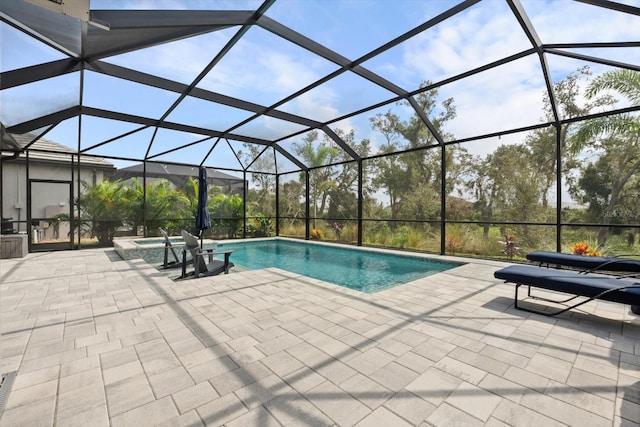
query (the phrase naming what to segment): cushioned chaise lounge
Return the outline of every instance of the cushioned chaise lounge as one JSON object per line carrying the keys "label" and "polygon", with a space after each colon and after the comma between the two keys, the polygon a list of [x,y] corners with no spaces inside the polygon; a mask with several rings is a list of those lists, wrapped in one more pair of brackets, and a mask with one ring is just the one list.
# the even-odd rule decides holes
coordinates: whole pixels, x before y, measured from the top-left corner
{"label": "cushioned chaise lounge", "polygon": [[[636,279],[624,279],[598,274],[583,274],[573,271],[542,268],[534,266],[512,265],[494,272],[494,277],[516,284],[514,303],[515,308],[549,316],[553,316],[567,311],[593,300],[598,299],[631,305],[634,313],[640,314],[640,282]],[[523,307],[518,304],[518,289],[523,285],[528,287],[527,297],[563,304],[581,297],[586,297],[586,299],[555,312],[541,311]],[[574,295],[564,301],[556,301],[543,298],[538,298],[531,295],[531,287],[539,288]]]}
{"label": "cushioned chaise lounge", "polygon": [[537,262],[541,265],[551,266],[553,265],[571,267],[581,269],[585,272],[602,271],[634,273],[640,273],[640,260],[621,257],[607,257],[587,256],[547,251],[534,251],[527,254],[526,258],[533,262]]}

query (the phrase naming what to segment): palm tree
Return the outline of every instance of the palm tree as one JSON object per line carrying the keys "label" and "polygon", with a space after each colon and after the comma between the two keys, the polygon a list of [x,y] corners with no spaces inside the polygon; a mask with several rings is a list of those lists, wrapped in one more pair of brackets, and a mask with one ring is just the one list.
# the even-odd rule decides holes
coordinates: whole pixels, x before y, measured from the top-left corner
{"label": "palm tree", "polygon": [[113,238],[118,227],[122,225],[122,215],[123,211],[122,202],[123,189],[119,181],[114,181],[104,180],[92,187],[83,182],[84,192],[78,199],[78,204],[80,208],[81,223],[83,228],[89,233],[91,237],[97,237],[100,245],[109,246],[113,244]]}
{"label": "palm tree", "polygon": [[[574,137],[578,147],[583,148],[588,143],[605,153],[599,160],[609,162],[608,170],[612,171],[611,179],[611,191],[602,216],[602,224],[609,223],[624,196],[626,188],[640,170],[640,118],[628,113],[613,116],[601,117],[584,122],[579,128]],[[604,73],[593,80],[589,85],[585,93],[588,98],[592,98],[605,91],[614,91],[625,97],[634,106],[640,105],[640,73],[629,70],[617,70]],[[601,227],[598,236],[598,243],[602,245],[606,242],[608,235],[608,227]]]}

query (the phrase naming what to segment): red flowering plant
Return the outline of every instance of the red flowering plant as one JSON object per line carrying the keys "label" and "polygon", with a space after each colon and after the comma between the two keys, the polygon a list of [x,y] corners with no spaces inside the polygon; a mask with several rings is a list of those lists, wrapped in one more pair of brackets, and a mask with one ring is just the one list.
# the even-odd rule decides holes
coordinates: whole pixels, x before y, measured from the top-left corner
{"label": "red flowering plant", "polygon": [[515,236],[511,235],[504,235],[504,241],[500,241],[504,247],[503,253],[510,259],[519,254],[520,249],[516,244],[516,240]]}
{"label": "red flowering plant", "polygon": [[584,242],[578,242],[572,246],[572,254],[582,255],[587,256],[601,256],[601,253],[597,250],[596,249],[590,248],[588,244]]}

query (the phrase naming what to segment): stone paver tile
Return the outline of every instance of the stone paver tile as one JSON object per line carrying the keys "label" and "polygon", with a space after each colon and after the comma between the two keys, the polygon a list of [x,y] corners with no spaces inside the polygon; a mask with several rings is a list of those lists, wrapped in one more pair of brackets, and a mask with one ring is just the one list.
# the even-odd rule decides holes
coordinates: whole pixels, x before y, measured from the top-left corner
{"label": "stone paver tile", "polygon": [[402,365],[395,362],[393,362],[372,373],[369,378],[379,383],[385,387],[393,391],[399,391],[417,378],[420,374]]}
{"label": "stone paver tile", "polygon": [[108,334],[103,332],[98,334],[87,336],[80,338],[75,338],[75,347],[77,348],[89,346],[97,344],[101,344],[109,341]]}
{"label": "stone paver tile", "polygon": [[246,348],[253,347],[261,343],[254,338],[250,336],[240,336],[240,337],[230,340],[225,343],[227,345],[235,352]]}
{"label": "stone paver tile", "polygon": [[[191,336],[187,336],[180,340],[168,342],[174,353],[179,357],[201,350],[206,348],[202,342],[196,338]],[[166,334],[165,337],[166,340]]]}
{"label": "stone paver tile", "polygon": [[57,365],[59,365],[76,360],[86,358],[87,356],[86,348],[82,348],[63,352],[22,362],[20,365],[20,371],[24,373],[30,372],[38,370]]}
{"label": "stone paver tile", "polygon": [[[108,424],[108,419],[106,399],[103,385],[99,383],[84,386],[81,388],[75,388],[70,391],[59,394],[56,412],[56,423],[58,424],[64,421],[68,424],[81,420],[93,420],[97,424]],[[84,425],[95,425],[92,422]]]}
{"label": "stone paver tile", "polygon": [[406,390],[418,396],[435,405],[439,405],[445,399],[454,391],[455,391],[462,382],[462,380],[438,369],[432,368],[417,378],[412,382],[406,386]]}
{"label": "stone paver tile", "polygon": [[306,366],[297,359],[285,351],[281,351],[261,360],[261,362],[276,374],[282,377],[283,376],[298,370]]}
{"label": "stone paver tile", "polygon": [[510,425],[493,417],[491,417],[484,425],[484,427],[511,427]]}
{"label": "stone paver tile", "polygon": [[435,362],[431,360],[417,354],[411,351],[411,352],[406,353],[396,359],[396,362],[420,374],[423,373],[434,365]]}
{"label": "stone paver tile", "polygon": [[102,427],[102,426],[107,427],[110,425],[106,404],[105,405],[78,412],[66,418],[57,420],[55,426],[60,427],[66,426],[73,427],[81,426]]}
{"label": "stone paver tile", "polygon": [[617,380],[619,375],[618,368],[614,365],[606,361],[602,360],[598,360],[586,357],[578,356],[575,361],[573,365],[573,369],[579,369],[584,371],[597,373],[599,375],[613,380]]}
{"label": "stone paver tile", "polygon": [[445,403],[443,403],[425,420],[431,425],[442,427],[452,427],[465,426],[470,427],[479,426],[477,427],[483,426],[483,422],[456,408]]}
{"label": "stone paver tile", "polygon": [[32,404],[40,400],[47,400],[57,395],[58,380],[54,379],[46,382],[34,385],[17,390],[13,390],[10,392],[6,402],[5,410]]}
{"label": "stone paver tile", "polygon": [[579,369],[572,369],[566,384],[609,400],[614,401],[618,385],[616,381],[601,376],[596,373],[584,371]]}
{"label": "stone paver tile", "polygon": [[435,368],[448,373],[462,380],[469,382],[473,384],[477,384],[487,375],[486,371],[477,368],[468,364],[447,356],[442,359],[434,365]]}
{"label": "stone paver tile", "polygon": [[464,411],[485,422],[487,421],[501,400],[497,395],[468,383],[464,382],[444,401]]}
{"label": "stone paver tile", "polygon": [[24,360],[29,360],[63,352],[72,350],[76,348],[73,340],[63,340],[61,341],[56,339],[49,342],[44,342],[36,346],[31,344],[28,346],[23,356]]}
{"label": "stone paver tile", "polygon": [[544,343],[540,348],[539,352],[565,361],[573,363],[577,357],[577,353],[582,343],[578,340],[572,340],[571,338],[552,334],[545,338]]}
{"label": "stone paver tile", "polygon": [[135,349],[139,359],[143,362],[167,355],[172,355],[173,353],[170,347],[167,343],[163,338],[160,338],[137,344],[133,346]]}
{"label": "stone paver tile", "polygon": [[352,377],[338,384],[340,388],[348,393],[372,409],[376,409],[392,396],[393,392],[376,382],[361,374],[357,374]]}
{"label": "stone paver tile", "polygon": [[436,410],[437,406],[430,403],[407,391],[401,391],[385,402],[383,406],[414,425],[418,425],[427,418]]}
{"label": "stone paver tile", "polygon": [[493,417],[511,426],[533,426],[556,427],[561,427],[565,425],[538,412],[531,410],[507,400],[503,400],[499,404],[493,413]]}
{"label": "stone paver tile", "polygon": [[529,363],[525,369],[553,380],[564,383],[568,377],[572,367],[572,363],[568,362],[543,354],[536,354],[531,359]]}
{"label": "stone paver tile", "polygon": [[248,426],[281,427],[280,423],[265,409],[263,407],[259,406],[233,420],[226,423],[224,427],[244,427]]}
{"label": "stone paver tile", "polygon": [[450,342],[460,348],[462,348],[478,353],[482,351],[487,345],[480,341],[466,337],[462,336],[457,336]]}
{"label": "stone paver tile", "polygon": [[255,347],[248,347],[243,349],[236,352],[230,354],[229,357],[239,366],[245,366],[260,360],[264,359],[265,355],[261,352]]}
{"label": "stone paver tile", "polygon": [[244,387],[234,392],[236,395],[248,408],[252,409],[267,402],[280,394],[287,394],[292,391],[290,386],[279,377],[275,375],[270,375]]}
{"label": "stone paver tile", "polygon": [[317,372],[324,377],[335,384],[339,383],[351,377],[357,373],[356,370],[337,360],[333,359],[328,359],[327,361],[316,368]]}
{"label": "stone paver tile", "polygon": [[335,422],[339,425],[353,425],[368,415],[371,410],[335,385],[329,382],[326,382],[303,394],[307,399]]}
{"label": "stone paver tile", "polygon": [[228,356],[224,356],[224,357],[200,364],[187,369],[190,375],[194,380],[197,383],[204,381],[233,370],[237,369],[238,365]]}
{"label": "stone paver tile", "polygon": [[411,427],[411,424],[399,417],[394,413],[390,411],[383,407],[377,409],[361,421],[356,424],[357,427],[386,427],[390,426],[399,427]]}
{"label": "stone paver tile", "polygon": [[288,332],[284,331],[284,334],[280,335],[269,340],[262,341],[260,344],[256,345],[256,348],[266,355],[272,355],[289,348],[302,342],[300,338]]}
{"label": "stone paver tile", "polygon": [[448,355],[453,358],[468,364],[482,370],[500,376],[511,366],[506,363],[494,359],[463,348],[458,347]]}
{"label": "stone paver tile", "polygon": [[456,348],[456,346],[452,344],[433,338],[429,339],[421,344],[414,347],[413,352],[435,362],[439,361]]}
{"label": "stone paver tile", "polygon": [[133,346],[142,343],[156,339],[160,338],[163,336],[157,329],[153,329],[142,332],[127,335],[119,337],[123,347]]}
{"label": "stone paver tile", "polygon": [[47,382],[58,379],[60,372],[60,365],[56,365],[47,368],[22,374],[19,370],[12,386],[13,391]]}
{"label": "stone paver tile", "polygon": [[498,376],[489,373],[478,385],[480,387],[502,397],[510,400],[518,404],[527,390],[522,386]]}
{"label": "stone paver tile", "polygon": [[145,374],[142,366],[138,360],[136,360],[131,362],[118,366],[104,370],[103,375],[105,385],[108,385],[131,378],[140,375]]}
{"label": "stone paver tile", "polygon": [[[551,381],[545,392],[549,396],[572,405],[611,419],[614,413],[615,403],[615,393],[616,387],[613,388],[612,400],[608,400],[595,394],[564,384]],[[601,389],[597,384],[591,389],[594,391],[600,391]]]}
{"label": "stone paver tile", "polygon": [[132,362],[139,360],[136,352],[134,347],[127,347],[115,350],[110,352],[102,353],[99,355],[102,368],[104,370],[123,365]]}
{"label": "stone paver tile", "polygon": [[296,393],[290,393],[286,395],[277,396],[264,404],[268,411],[284,426],[329,426],[334,424],[331,420],[316,407],[310,403],[307,399]]}
{"label": "stone paver tile", "polygon": [[54,424],[54,416],[56,400],[56,396],[49,396],[47,398],[28,404],[11,409],[5,408],[0,419],[0,427],[52,427]]}
{"label": "stone paver tile", "polygon": [[217,392],[222,396],[237,390],[245,386],[255,382],[262,378],[272,375],[271,371],[259,362],[239,368],[222,374],[212,378],[209,380]]}
{"label": "stone paver tile", "polygon": [[640,425],[640,411],[638,410],[639,406],[638,403],[624,398],[617,398],[615,404],[615,417],[619,419],[622,424],[635,425],[635,426]]}
{"label": "stone paver tile", "polygon": [[550,381],[548,378],[536,374],[530,371],[511,366],[504,375],[504,378],[520,385],[543,393]]}
{"label": "stone paver tile", "polygon": [[507,364],[513,366],[524,368],[529,362],[530,358],[526,356],[505,350],[506,349],[499,348],[492,345],[486,345],[480,352],[480,354],[487,356],[491,358]]}
{"label": "stone paver tile", "polygon": [[187,354],[181,355],[179,358],[182,363],[187,369],[217,359],[233,352],[229,347],[224,344],[220,344],[220,345],[197,350]]}
{"label": "stone paver tile", "polygon": [[146,374],[150,376],[168,371],[173,369],[177,367],[181,367],[182,365],[178,358],[171,354],[166,354],[160,356],[156,358],[148,358],[142,361],[142,366]]}
{"label": "stone paver tile", "polygon": [[102,385],[103,382],[101,369],[96,367],[91,369],[85,370],[78,373],[61,378],[59,384],[59,389],[58,393],[63,394],[76,389],[85,387],[89,385],[96,384]]}
{"label": "stone paver tile", "polygon": [[203,405],[218,398],[219,396],[212,386],[207,380],[194,386],[182,390],[172,395],[172,396],[181,414]]}
{"label": "stone paver tile", "polygon": [[296,371],[286,374],[282,377],[288,384],[299,392],[303,393],[313,388],[326,381],[326,378],[312,370],[306,367],[304,367]]}
{"label": "stone paver tile", "polygon": [[610,426],[611,422],[604,418],[593,413],[559,400],[552,396],[539,393],[534,391],[530,391],[525,394],[521,401],[521,405],[541,413],[562,423],[570,425],[575,425],[595,427],[602,426]]}
{"label": "stone paver tile", "polygon": [[145,375],[140,375],[117,383],[106,386],[107,402],[110,416],[112,417],[150,402],[154,401],[153,393]]}
{"label": "stone paver tile", "polygon": [[165,398],[151,402],[115,416],[111,416],[111,425],[114,427],[136,427],[141,425],[141,423],[148,425],[154,425],[171,419],[179,415],[170,397]]}
{"label": "stone paver tile", "polygon": [[86,347],[87,355],[90,356],[97,354],[107,353],[108,352],[122,348],[122,344],[121,344],[120,340],[113,340],[115,341],[110,341],[102,343],[90,345]]}
{"label": "stone paver tile", "polygon": [[60,365],[60,377],[63,377],[74,374],[97,367],[100,367],[100,359],[99,355],[95,355],[88,357],[67,362]]}
{"label": "stone paver tile", "polygon": [[230,421],[248,412],[246,408],[238,398],[234,394],[230,393],[197,408],[197,411],[206,426],[221,426]]}
{"label": "stone paver tile", "polygon": [[336,338],[340,341],[354,349],[362,352],[377,346],[377,342],[362,335],[350,331],[349,333]]}
{"label": "stone paver tile", "polygon": [[149,376],[148,379],[157,400],[158,399],[195,385],[193,381],[186,370],[182,367],[178,367],[173,369],[159,373],[159,374]]}
{"label": "stone paver tile", "polygon": [[429,339],[429,336],[420,332],[411,329],[407,329],[400,332],[393,337],[394,340],[404,343],[410,346],[414,347],[420,344]]}
{"label": "stone paver tile", "polygon": [[365,375],[369,375],[390,363],[394,360],[394,356],[384,351],[377,348],[372,348],[352,358],[346,362],[349,366]]}
{"label": "stone paver tile", "polygon": [[388,339],[381,342],[377,347],[382,350],[397,357],[402,355],[412,350],[414,346],[411,346],[405,343],[398,341],[394,339]]}
{"label": "stone paver tile", "polygon": [[204,424],[195,409],[184,414],[169,419],[165,421],[155,425],[154,427],[204,427]]}

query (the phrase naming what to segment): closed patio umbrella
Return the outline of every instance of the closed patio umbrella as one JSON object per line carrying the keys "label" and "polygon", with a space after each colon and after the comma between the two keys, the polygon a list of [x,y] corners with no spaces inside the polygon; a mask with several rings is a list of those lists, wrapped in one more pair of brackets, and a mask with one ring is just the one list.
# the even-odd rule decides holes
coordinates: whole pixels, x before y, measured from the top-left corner
{"label": "closed patio umbrella", "polygon": [[207,205],[208,203],[207,178],[207,172],[205,167],[201,167],[199,172],[198,189],[198,202],[196,218],[196,227],[199,231],[200,242],[201,250],[203,246],[203,231],[211,227],[210,216]]}

